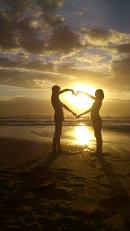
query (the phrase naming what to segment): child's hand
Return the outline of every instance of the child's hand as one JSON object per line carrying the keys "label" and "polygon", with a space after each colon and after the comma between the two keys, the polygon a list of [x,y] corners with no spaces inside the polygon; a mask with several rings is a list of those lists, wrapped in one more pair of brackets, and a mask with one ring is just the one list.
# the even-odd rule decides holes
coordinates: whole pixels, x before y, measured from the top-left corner
{"label": "child's hand", "polygon": [[71,91],[73,95],[76,95],[73,89]]}
{"label": "child's hand", "polygon": [[77,114],[73,112],[72,113],[77,119]]}
{"label": "child's hand", "polygon": [[77,114],[77,118],[81,118],[79,117],[83,114],[79,114],[78,116]]}
{"label": "child's hand", "polygon": [[75,95],[76,96],[81,92],[79,91],[77,91]]}
{"label": "child's hand", "polygon": [[75,113],[76,118],[80,118],[78,117],[80,116]]}

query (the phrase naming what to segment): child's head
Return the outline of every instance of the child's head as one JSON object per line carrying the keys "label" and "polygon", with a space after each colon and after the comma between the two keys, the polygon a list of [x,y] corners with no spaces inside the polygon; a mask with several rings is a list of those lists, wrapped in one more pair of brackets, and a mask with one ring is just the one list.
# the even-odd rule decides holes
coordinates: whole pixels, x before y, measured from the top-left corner
{"label": "child's head", "polygon": [[60,87],[58,85],[54,85],[52,88],[52,92],[54,93],[58,93],[60,91]]}
{"label": "child's head", "polygon": [[97,89],[95,92],[95,96],[100,99],[103,100],[104,98],[104,93],[102,89]]}

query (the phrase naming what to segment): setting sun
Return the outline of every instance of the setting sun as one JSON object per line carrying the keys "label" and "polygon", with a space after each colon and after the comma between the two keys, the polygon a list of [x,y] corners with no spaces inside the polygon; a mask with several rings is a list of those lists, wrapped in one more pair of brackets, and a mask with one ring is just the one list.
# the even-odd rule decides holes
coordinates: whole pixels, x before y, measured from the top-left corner
{"label": "setting sun", "polygon": [[[69,92],[64,95],[64,99],[65,101],[67,100],[70,106],[74,108],[72,109],[75,109],[80,112],[91,107],[91,106],[93,102],[93,100],[88,97],[84,94],[80,93],[76,96],[71,94],[70,92]],[[70,88],[74,89],[75,92],[79,91],[86,92],[92,95],[96,94],[95,93],[95,90],[96,88],[92,86],[84,84],[76,83]]]}

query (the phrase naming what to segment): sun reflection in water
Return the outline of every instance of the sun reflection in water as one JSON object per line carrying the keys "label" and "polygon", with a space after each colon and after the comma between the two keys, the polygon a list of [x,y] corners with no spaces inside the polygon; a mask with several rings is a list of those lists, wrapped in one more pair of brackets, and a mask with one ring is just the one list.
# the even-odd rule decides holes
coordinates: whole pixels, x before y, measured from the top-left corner
{"label": "sun reflection in water", "polygon": [[87,145],[89,146],[93,137],[93,135],[92,131],[89,131],[91,130],[87,127],[83,125],[81,126],[76,126],[74,132],[76,143],[76,144],[83,145]]}

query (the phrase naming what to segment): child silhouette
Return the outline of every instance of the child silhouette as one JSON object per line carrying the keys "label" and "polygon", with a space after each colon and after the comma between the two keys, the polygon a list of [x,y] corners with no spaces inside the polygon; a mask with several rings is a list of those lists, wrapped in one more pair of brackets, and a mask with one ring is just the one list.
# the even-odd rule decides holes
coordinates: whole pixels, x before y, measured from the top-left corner
{"label": "child silhouette", "polygon": [[60,141],[60,139],[62,132],[62,123],[64,119],[63,108],[70,112],[75,116],[77,116],[76,113],[75,113],[69,109],[66,105],[61,102],[59,98],[59,95],[65,92],[70,91],[73,93],[71,94],[75,94],[75,92],[71,89],[66,89],[60,90],[60,87],[57,85],[55,85],[52,87],[52,91],[51,102],[54,109],[54,116],[55,128],[53,140],[52,153],[61,152],[62,152]]}
{"label": "child silhouette", "polygon": [[104,98],[104,93],[102,89],[97,89],[95,92],[95,97],[85,92],[78,91],[77,94],[80,93],[86,94],[89,97],[94,100],[95,100],[91,108],[83,113],[77,116],[79,118],[81,116],[90,112],[91,116],[92,123],[93,125],[94,133],[96,140],[96,153],[102,153],[102,136],[101,132],[102,126],[102,120],[99,114],[100,109],[102,105],[102,101]]}

